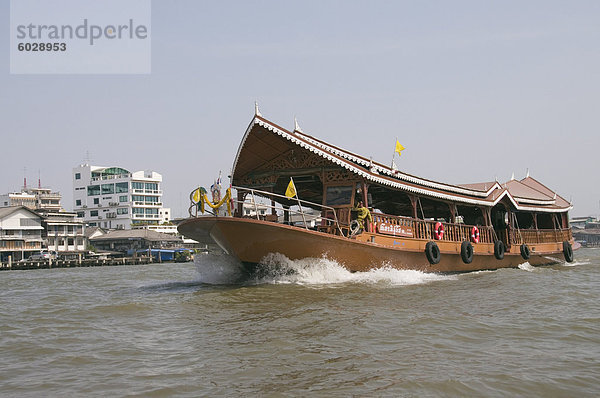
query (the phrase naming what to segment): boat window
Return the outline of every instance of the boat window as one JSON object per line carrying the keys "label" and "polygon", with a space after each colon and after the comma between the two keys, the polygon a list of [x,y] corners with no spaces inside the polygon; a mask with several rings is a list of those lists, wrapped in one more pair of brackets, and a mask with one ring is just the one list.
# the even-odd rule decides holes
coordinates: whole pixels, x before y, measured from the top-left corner
{"label": "boat window", "polygon": [[352,198],[353,186],[328,186],[326,193],[326,205],[333,206],[350,205]]}
{"label": "boat window", "polygon": [[480,208],[476,207],[466,206],[457,206],[457,212],[456,216],[457,220],[460,216],[462,219],[462,223],[469,225],[485,225],[485,219],[483,213]]}
{"label": "boat window", "polygon": [[520,229],[533,229],[534,227],[533,215],[531,213],[525,212],[516,212],[516,217],[517,225],[514,226]]}
{"label": "boat window", "polygon": [[554,229],[555,227],[555,222],[553,218],[553,215],[548,213],[541,213],[537,215],[537,223],[538,229]]}

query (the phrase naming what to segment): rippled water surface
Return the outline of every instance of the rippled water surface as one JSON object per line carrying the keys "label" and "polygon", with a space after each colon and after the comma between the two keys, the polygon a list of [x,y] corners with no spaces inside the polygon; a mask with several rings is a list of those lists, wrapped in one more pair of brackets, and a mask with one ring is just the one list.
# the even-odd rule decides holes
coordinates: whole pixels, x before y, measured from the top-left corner
{"label": "rippled water surface", "polygon": [[534,268],[525,263],[518,269],[455,275],[435,275],[386,269],[351,274],[328,260],[291,261],[273,255],[259,275],[250,277],[238,271],[236,263],[225,257],[203,255],[196,263],[0,272],[0,394],[4,396],[400,396],[412,397],[463,396],[492,396],[595,397],[600,395],[600,250],[580,249],[573,264]]}

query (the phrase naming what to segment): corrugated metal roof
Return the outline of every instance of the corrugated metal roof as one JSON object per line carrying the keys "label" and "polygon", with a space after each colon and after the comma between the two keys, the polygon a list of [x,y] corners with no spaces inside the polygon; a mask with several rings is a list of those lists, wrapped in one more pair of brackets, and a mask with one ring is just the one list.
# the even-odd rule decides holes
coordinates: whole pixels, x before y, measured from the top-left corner
{"label": "corrugated metal roof", "polygon": [[91,241],[102,240],[136,239],[135,238],[148,240],[149,241],[179,241],[180,239],[172,235],[161,233],[155,231],[144,229],[132,229],[130,230],[119,230],[111,231],[103,235],[90,239]]}

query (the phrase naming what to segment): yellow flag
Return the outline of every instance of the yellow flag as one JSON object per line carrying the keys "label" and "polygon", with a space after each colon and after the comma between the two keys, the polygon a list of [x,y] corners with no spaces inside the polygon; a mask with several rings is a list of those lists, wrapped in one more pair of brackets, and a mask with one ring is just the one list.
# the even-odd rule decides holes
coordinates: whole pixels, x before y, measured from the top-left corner
{"label": "yellow flag", "polygon": [[396,152],[400,155],[399,156],[401,155],[401,151],[405,149],[399,142],[400,141],[396,141],[395,152]]}
{"label": "yellow flag", "polygon": [[293,181],[291,177],[290,180],[285,193],[285,197],[292,198],[297,195],[297,192]]}

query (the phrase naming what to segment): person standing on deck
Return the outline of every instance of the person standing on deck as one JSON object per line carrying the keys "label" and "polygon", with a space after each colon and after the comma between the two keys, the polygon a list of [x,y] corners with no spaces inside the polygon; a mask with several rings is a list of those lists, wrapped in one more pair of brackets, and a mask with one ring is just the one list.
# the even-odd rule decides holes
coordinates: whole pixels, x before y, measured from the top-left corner
{"label": "person standing on deck", "polygon": [[[357,211],[357,219],[360,225],[362,230],[367,230],[368,233],[369,231],[369,227],[373,221],[371,214],[368,208],[364,207],[362,201],[359,201],[355,210]],[[365,224],[364,222],[366,218],[368,221],[367,228],[365,228]]]}

